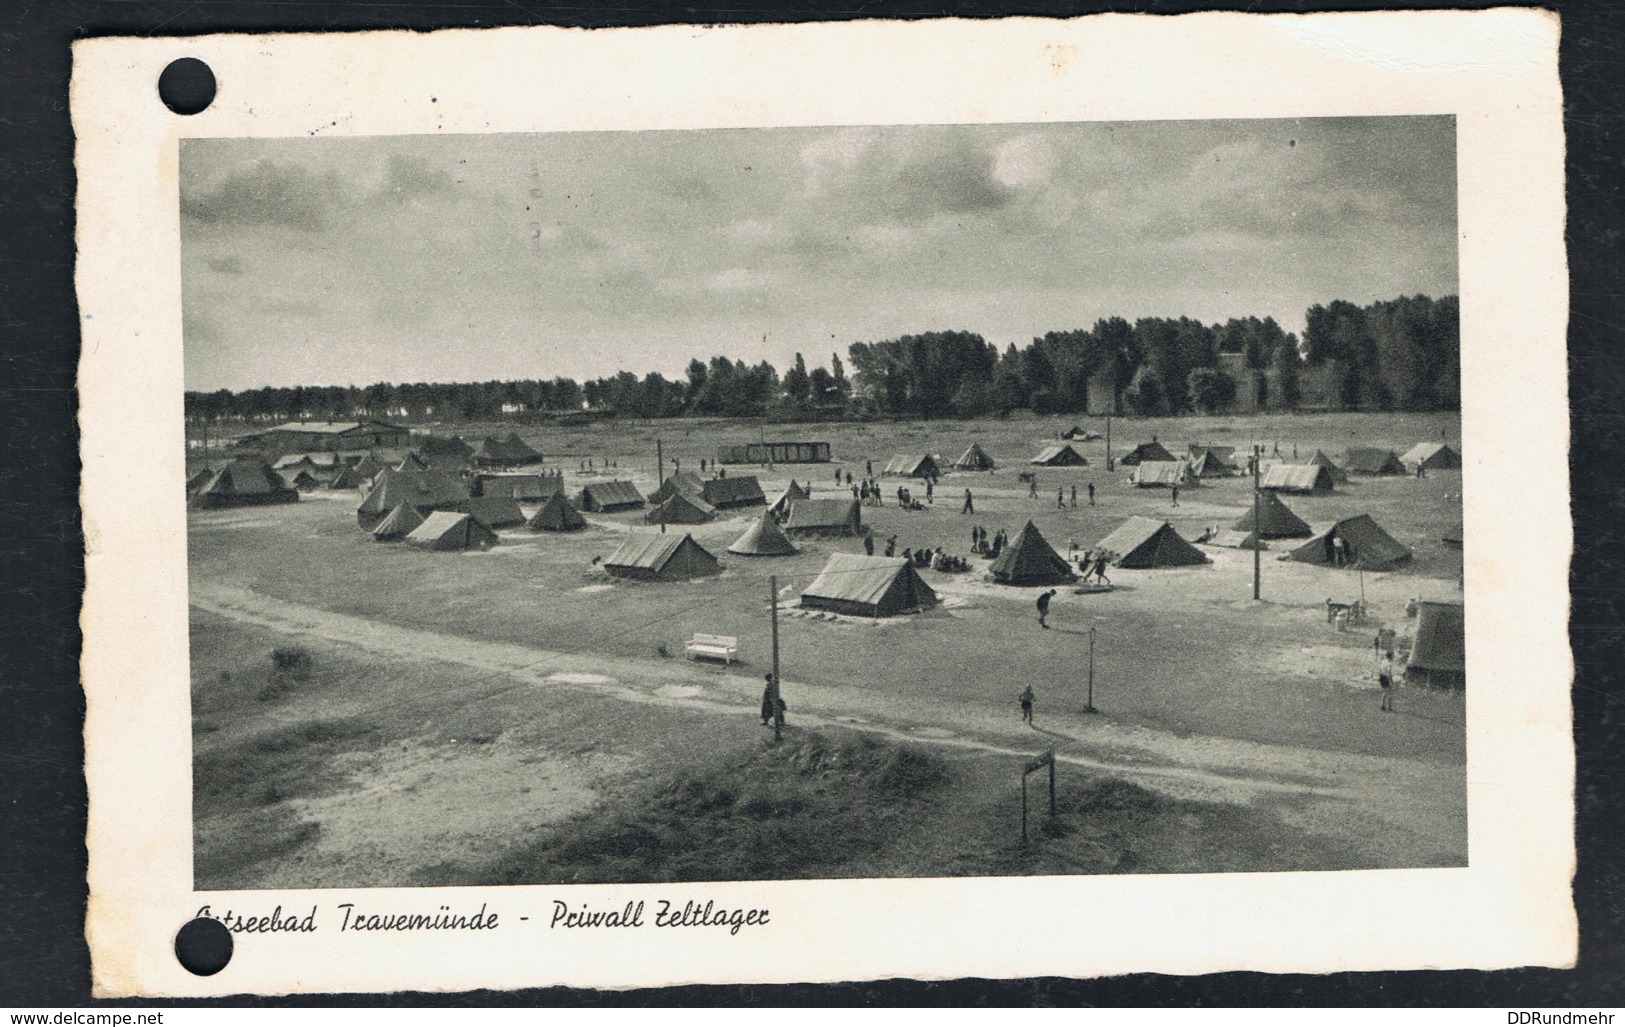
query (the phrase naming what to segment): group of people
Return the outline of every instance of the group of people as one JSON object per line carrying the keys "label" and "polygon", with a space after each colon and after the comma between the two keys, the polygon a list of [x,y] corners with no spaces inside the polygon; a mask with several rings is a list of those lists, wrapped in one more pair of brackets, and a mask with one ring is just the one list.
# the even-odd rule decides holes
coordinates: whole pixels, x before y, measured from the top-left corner
{"label": "group of people", "polygon": [[1008,543],[1008,536],[1003,528],[994,533],[990,542],[988,531],[979,525],[972,528],[971,536],[972,540],[971,547],[973,553],[995,559]]}
{"label": "group of people", "polygon": [[605,458],[595,464],[594,458],[588,457],[581,461],[579,467],[579,473],[584,474],[594,473],[597,469],[610,470],[617,468],[616,461]]}
{"label": "group of people", "polygon": [[1110,554],[1103,550],[1090,549],[1085,551],[1083,556],[1079,558],[1077,564],[1081,573],[1081,580],[1083,584],[1096,584],[1106,586],[1112,585],[1106,573],[1106,568],[1110,558]]}

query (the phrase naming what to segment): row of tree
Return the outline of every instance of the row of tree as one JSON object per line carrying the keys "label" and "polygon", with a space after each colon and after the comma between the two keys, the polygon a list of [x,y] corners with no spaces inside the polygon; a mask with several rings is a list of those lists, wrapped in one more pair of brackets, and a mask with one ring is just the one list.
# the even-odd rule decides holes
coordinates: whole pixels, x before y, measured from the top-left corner
{"label": "row of tree", "polygon": [[[1223,410],[1235,402],[1240,387],[1247,384],[1262,405],[1291,408],[1300,403],[1300,375],[1305,366],[1324,367],[1341,405],[1373,409],[1433,409],[1459,406],[1459,308],[1455,297],[1412,296],[1361,307],[1342,301],[1310,308],[1302,341],[1271,319],[1247,317],[1209,326],[1191,318],[1100,319],[1092,328],[1047,333],[1019,350],[1013,343],[1002,352],[978,334],[958,331],[930,332],[850,345],[851,379],[839,354],[810,370],[800,353],[782,377],[768,361],[752,365],[722,356],[691,360],[682,379],[626,371],[582,383],[563,377],[471,383],[269,388],[186,393],[186,415],[193,421],[341,420],[355,417],[486,420],[514,414],[561,414],[592,410],[645,418],[703,415],[724,417],[835,416],[971,417],[1029,409],[1037,413],[1082,413],[1105,398],[1146,416]],[[1245,383],[1220,367],[1220,354],[1237,354]]]}

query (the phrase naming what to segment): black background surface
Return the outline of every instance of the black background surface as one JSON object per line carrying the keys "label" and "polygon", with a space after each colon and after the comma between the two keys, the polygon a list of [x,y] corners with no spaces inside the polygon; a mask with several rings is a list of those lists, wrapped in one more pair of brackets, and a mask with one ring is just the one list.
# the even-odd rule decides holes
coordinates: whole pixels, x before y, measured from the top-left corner
{"label": "black background surface", "polygon": [[[1108,10],[1176,13],[1221,5],[988,0],[930,3],[925,0],[771,0],[702,6],[629,0],[613,5],[540,0],[450,3],[242,3],[223,0],[117,2],[10,0],[0,10],[0,590],[0,1006],[90,1005],[88,952],[83,939],[85,790],[81,770],[83,700],[77,673],[79,594],[83,578],[74,382],[79,342],[73,288],[73,144],[67,103],[71,41],[87,36],[200,34],[223,31],[318,31],[530,24],[585,26],[1027,15],[1062,17]],[[1581,960],[1574,970],[1399,972],[1326,975],[1130,976],[1099,980],[888,982],[825,986],[709,986],[607,993],[562,989],[497,992],[102,1003],[129,1006],[285,1005],[449,1005],[700,1006],[713,1005],[1456,1006],[1557,1007],[1622,1005],[1625,975],[1620,763],[1622,706],[1617,661],[1622,652],[1620,511],[1625,505],[1625,384],[1619,359],[1625,321],[1620,299],[1625,227],[1621,214],[1625,3],[1557,3],[1564,19],[1561,65],[1567,107],[1573,506],[1576,539],[1572,581],[1579,860],[1575,889],[1581,924]],[[1226,5],[1258,11],[1310,11],[1327,5],[1268,2]],[[1338,10],[1491,5],[1346,3]],[[1516,538],[1493,541],[1516,552]]]}

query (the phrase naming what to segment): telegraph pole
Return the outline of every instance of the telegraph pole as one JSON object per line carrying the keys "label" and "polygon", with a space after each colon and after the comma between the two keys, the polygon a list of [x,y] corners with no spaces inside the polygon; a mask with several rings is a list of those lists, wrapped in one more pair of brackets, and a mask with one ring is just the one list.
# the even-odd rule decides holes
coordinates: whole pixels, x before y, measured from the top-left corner
{"label": "telegraph pole", "polygon": [[1255,601],[1261,599],[1261,501],[1260,480],[1261,446],[1255,443],[1253,447],[1254,519],[1254,527],[1253,532],[1255,539],[1253,550],[1253,597]]}
{"label": "telegraph pole", "polygon": [[1092,702],[1094,674],[1094,661],[1096,628],[1091,625],[1089,633],[1088,686],[1086,705],[1083,712],[1090,713],[1098,713]]}
{"label": "telegraph pole", "polygon": [[1111,473],[1114,469],[1114,463],[1112,455],[1111,427],[1112,423],[1112,415],[1109,410],[1106,416],[1106,470]]}
{"label": "telegraph pole", "polygon": [[[657,488],[664,485],[663,463],[663,446],[662,441],[657,435]],[[666,531],[666,516],[663,511],[659,516],[660,530],[663,535]]]}
{"label": "telegraph pole", "polygon": [[770,696],[773,714],[774,741],[782,741],[782,731],[784,720],[780,697],[780,675],[779,642],[777,607],[777,575],[771,575],[770,582],[771,643],[772,666]]}

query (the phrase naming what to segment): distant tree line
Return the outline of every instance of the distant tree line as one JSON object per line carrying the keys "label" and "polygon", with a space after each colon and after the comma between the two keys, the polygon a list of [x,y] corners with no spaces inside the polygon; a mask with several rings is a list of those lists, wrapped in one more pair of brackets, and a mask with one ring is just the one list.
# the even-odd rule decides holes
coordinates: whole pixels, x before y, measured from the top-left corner
{"label": "distant tree line", "polygon": [[[1222,411],[1235,403],[1240,385],[1248,384],[1261,405],[1292,408],[1300,401],[1300,377],[1308,367],[1322,369],[1342,406],[1372,409],[1452,409],[1459,406],[1459,303],[1454,295],[1436,300],[1420,295],[1359,306],[1341,300],[1308,309],[1303,340],[1268,318],[1237,318],[1213,326],[1188,318],[1100,319],[1092,328],[1054,331],[1002,352],[978,334],[958,331],[929,332],[849,346],[851,379],[839,354],[831,354],[829,365],[808,367],[801,353],[782,375],[767,361],[753,365],[723,356],[691,360],[682,379],[626,371],[582,383],[569,378],[452,383],[375,384],[363,387],[284,387],[185,393],[185,413],[191,422],[333,420],[361,417],[486,421],[508,415],[553,416],[589,410],[645,419],[695,415],[726,417],[973,417],[1028,409],[1038,414],[1088,411],[1091,388],[1108,391],[1113,405],[1149,416]],[[1240,383],[1232,371],[1254,378]]]}

